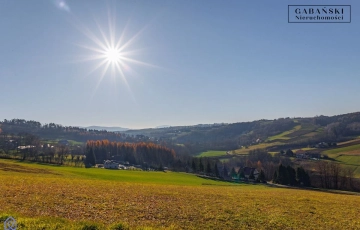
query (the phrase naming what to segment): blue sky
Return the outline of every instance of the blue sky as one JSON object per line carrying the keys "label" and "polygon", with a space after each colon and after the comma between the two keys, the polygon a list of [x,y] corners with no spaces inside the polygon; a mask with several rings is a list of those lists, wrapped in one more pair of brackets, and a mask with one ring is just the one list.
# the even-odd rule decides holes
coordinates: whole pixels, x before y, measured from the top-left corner
{"label": "blue sky", "polygon": [[[326,115],[333,115],[359,111],[360,86],[360,67],[358,63],[360,52],[359,2],[353,1],[277,1],[163,0],[126,0],[122,1],[58,0],[1,0],[0,5],[0,91],[2,95],[0,102],[0,119],[22,118],[36,120],[45,123],[54,122],[58,124],[80,126],[96,125],[141,128],[163,125],[188,125],[224,122],[228,123],[284,117]],[[288,4],[348,4],[352,6],[352,22],[345,24],[293,24],[287,22]],[[119,72],[111,73],[111,67],[101,79],[104,66],[92,71],[103,59],[84,61],[87,57],[92,57],[97,53],[84,47],[99,48],[91,38],[97,37],[102,42],[110,37],[110,28],[114,33],[114,38],[118,40],[123,33],[122,45],[132,39],[121,55],[148,65],[125,61],[122,69],[126,82]],[[109,26],[109,17],[116,26]]]}

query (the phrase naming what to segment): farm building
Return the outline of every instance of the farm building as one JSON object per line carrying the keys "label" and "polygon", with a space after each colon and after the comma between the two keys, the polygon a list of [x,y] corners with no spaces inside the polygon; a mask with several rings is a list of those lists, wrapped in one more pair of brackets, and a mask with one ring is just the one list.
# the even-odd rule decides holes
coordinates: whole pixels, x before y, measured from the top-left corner
{"label": "farm building", "polygon": [[301,159],[311,159],[309,158],[315,159],[319,159],[321,158],[321,154],[319,152],[315,151],[309,151],[299,150],[294,154],[296,154],[296,158]]}
{"label": "farm building", "polygon": [[105,163],[103,164],[105,169],[118,169],[119,167],[119,163],[116,162],[111,160],[107,160],[103,162]]}

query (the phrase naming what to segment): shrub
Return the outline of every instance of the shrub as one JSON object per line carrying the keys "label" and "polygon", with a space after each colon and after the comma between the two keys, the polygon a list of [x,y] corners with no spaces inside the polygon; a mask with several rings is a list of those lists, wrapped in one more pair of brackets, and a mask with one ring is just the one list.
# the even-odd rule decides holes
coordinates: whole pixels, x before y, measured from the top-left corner
{"label": "shrub", "polygon": [[128,225],[127,225],[123,223],[117,223],[113,225],[110,227],[110,230],[129,230],[129,229]]}
{"label": "shrub", "polygon": [[80,229],[83,230],[100,230],[100,229],[97,225],[93,224],[86,224]]}

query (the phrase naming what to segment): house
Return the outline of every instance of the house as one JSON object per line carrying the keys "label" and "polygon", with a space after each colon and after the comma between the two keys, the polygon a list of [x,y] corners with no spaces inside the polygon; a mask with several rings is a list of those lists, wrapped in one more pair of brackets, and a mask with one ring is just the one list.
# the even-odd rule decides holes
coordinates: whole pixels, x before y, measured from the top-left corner
{"label": "house", "polygon": [[126,170],[127,168],[127,167],[121,164],[119,164],[118,168],[121,169]]}
{"label": "house", "polygon": [[28,145],[26,146],[18,146],[17,149],[21,150],[25,150],[34,148],[37,146]]}
{"label": "house", "polygon": [[308,154],[309,158],[318,159],[322,158],[321,157],[321,154],[319,153],[313,152],[309,152]]}
{"label": "house", "polygon": [[315,151],[310,151],[312,152],[302,150],[298,150],[295,154],[296,154],[296,158],[301,159],[311,159],[309,158],[316,159],[320,159],[321,155],[319,152]]}
{"label": "house", "polygon": [[254,176],[255,181],[257,179],[259,175],[259,171],[255,168],[248,167],[244,167],[243,170],[243,172],[246,180],[247,178],[248,180],[250,179],[250,175],[253,174]]}
{"label": "house", "polygon": [[316,144],[315,147],[318,148],[325,148],[329,147],[329,144],[325,142],[323,142]]}
{"label": "house", "polygon": [[308,159],[308,156],[306,151],[302,150],[299,150],[295,152],[296,158],[301,159]]}
{"label": "house", "polygon": [[104,168],[107,169],[119,169],[119,164],[117,162],[110,160],[105,160],[104,163]]}

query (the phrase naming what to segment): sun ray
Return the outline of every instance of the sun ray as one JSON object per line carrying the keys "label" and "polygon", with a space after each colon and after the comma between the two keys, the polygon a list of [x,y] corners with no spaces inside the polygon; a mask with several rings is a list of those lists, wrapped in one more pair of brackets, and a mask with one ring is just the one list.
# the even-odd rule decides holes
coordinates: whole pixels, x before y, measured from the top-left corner
{"label": "sun ray", "polygon": [[92,74],[94,72],[103,66],[108,63],[107,60],[104,60],[101,62],[88,72],[88,75]]}
{"label": "sun ray", "polygon": [[96,92],[104,77],[105,77],[105,73],[106,74],[111,63],[110,62],[106,62],[106,65],[103,70],[101,75],[100,76],[100,77],[96,85],[94,93]]}
{"label": "sun ray", "polygon": [[119,51],[121,51],[125,49],[134,42],[136,38],[140,36],[146,28],[148,26],[145,26],[130,39],[129,39],[124,45],[120,46]]}
{"label": "sun ray", "polygon": [[144,62],[140,61],[130,58],[123,56],[122,55],[120,59],[123,60],[134,63],[139,64],[145,66],[156,68],[161,68],[161,67],[154,65]]}
{"label": "sun ray", "polygon": [[127,39],[126,36],[130,30],[130,19],[127,20],[120,31],[116,31],[116,28],[120,28],[116,19],[116,11],[114,7],[107,6],[107,22],[104,27],[102,22],[97,18],[93,18],[95,30],[91,30],[79,22],[74,25],[88,38],[90,43],[84,42],[75,45],[91,52],[89,55],[81,57],[76,61],[83,62],[90,62],[94,63],[87,76],[92,75],[99,71],[99,74],[95,88],[94,93],[99,89],[101,82],[108,77],[114,82],[113,86],[116,86],[119,79],[129,92],[134,101],[136,101],[129,83],[129,77],[136,72],[133,68],[132,64],[148,67],[159,68],[159,67],[137,59],[143,52],[144,48],[131,49],[137,44],[134,44],[148,27],[148,24],[146,25]]}

